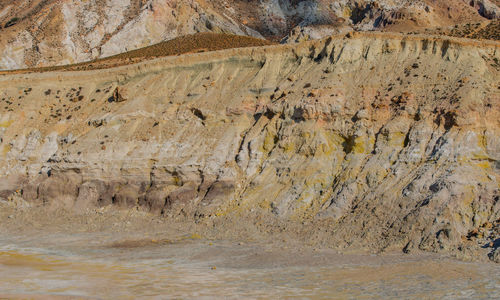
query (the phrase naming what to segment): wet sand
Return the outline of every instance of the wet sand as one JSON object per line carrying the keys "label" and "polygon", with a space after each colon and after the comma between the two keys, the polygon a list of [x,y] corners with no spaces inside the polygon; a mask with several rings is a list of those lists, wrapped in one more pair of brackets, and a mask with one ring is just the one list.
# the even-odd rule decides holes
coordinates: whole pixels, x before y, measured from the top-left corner
{"label": "wet sand", "polygon": [[340,252],[332,245],[325,247],[307,244],[284,233],[263,234],[248,228],[244,231],[225,232],[213,225],[172,220],[133,210],[100,209],[83,215],[73,215],[66,212],[52,212],[38,208],[14,208],[2,204],[0,213],[0,299],[158,299],[199,298],[203,299],[224,298],[236,299],[245,298],[255,299],[286,298],[330,299],[405,298],[483,299],[500,298],[500,266],[490,262],[463,262],[454,258],[430,253],[418,253],[404,254],[400,251],[392,253],[372,254],[365,252]]}
{"label": "wet sand", "polygon": [[425,298],[500,298],[500,267],[491,263],[470,263],[430,254],[406,255],[397,253],[380,255],[341,255],[332,250],[294,249],[263,244],[205,240],[189,236],[173,241],[152,241],[147,244],[144,238],[130,239],[117,242],[113,237],[99,234],[86,234],[67,236],[59,234],[48,236],[0,237],[0,290],[4,297],[25,299],[37,295],[36,299],[55,296],[67,298],[101,299],[118,298],[122,299],[145,298],[272,298]]}

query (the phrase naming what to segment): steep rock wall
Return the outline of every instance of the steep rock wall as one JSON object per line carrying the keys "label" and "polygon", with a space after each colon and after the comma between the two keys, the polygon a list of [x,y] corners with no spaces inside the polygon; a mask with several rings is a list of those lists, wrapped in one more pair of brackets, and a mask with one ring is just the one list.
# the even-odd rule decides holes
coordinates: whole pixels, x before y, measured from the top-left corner
{"label": "steep rock wall", "polygon": [[330,223],[329,233],[346,245],[368,245],[380,249],[394,247],[426,250],[459,249],[471,230],[500,219],[500,141],[499,44],[419,36],[408,37],[383,34],[350,34],[301,44],[238,49],[163,58],[134,65],[99,71],[38,73],[0,76],[0,197],[17,197],[51,206],[78,210],[106,205],[137,206],[168,216],[184,215],[198,219],[259,211],[282,219],[300,222],[326,220]]}

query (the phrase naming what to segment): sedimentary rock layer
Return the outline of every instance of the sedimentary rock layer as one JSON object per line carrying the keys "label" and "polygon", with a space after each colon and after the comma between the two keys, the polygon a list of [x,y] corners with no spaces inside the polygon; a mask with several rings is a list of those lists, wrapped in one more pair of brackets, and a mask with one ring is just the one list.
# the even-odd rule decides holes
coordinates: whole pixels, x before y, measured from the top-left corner
{"label": "sedimentary rock layer", "polygon": [[398,247],[410,250],[415,247],[428,250],[457,249],[473,229],[500,219],[500,126],[499,43],[433,37],[378,34],[350,34],[299,44],[237,49],[162,58],[137,64],[96,71],[0,75],[0,197],[22,197],[36,203],[76,210],[107,205],[138,206],[169,216],[183,215],[199,219],[254,211],[292,221],[329,220],[332,235],[347,244],[370,244],[377,248]]}

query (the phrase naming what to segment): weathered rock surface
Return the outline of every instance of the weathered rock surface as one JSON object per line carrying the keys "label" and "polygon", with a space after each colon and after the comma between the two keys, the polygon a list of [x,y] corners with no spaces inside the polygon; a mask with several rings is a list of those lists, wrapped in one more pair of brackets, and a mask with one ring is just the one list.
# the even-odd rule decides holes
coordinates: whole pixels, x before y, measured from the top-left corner
{"label": "weathered rock surface", "polygon": [[497,248],[493,251],[492,252],[490,255],[490,259],[495,262],[498,263],[500,263],[500,247],[498,248]]}
{"label": "weathered rock surface", "polygon": [[19,1],[15,0],[0,4],[0,22],[4,28],[0,30],[0,69],[13,69],[31,67],[70,64],[109,56],[154,44],[183,35],[199,32],[224,32],[261,37],[259,33],[220,14],[204,1],[188,0],[177,1],[165,0],[101,0],[79,1],[68,0],[58,1],[25,0]]}
{"label": "weathered rock surface", "polygon": [[[98,71],[33,73],[0,75],[0,196],[5,198],[15,194],[31,202],[77,210],[98,206],[140,207],[169,216],[181,215],[201,219],[252,212],[294,222],[320,222],[317,233],[326,234],[340,247],[443,251],[456,251],[479,248],[470,235],[476,228],[500,226],[500,126],[499,43],[434,37],[354,33],[300,44],[237,49],[162,58],[133,65]],[[498,240],[491,228],[483,233],[486,240]],[[126,101],[113,101],[123,90]]]}
{"label": "weathered rock surface", "polygon": [[268,38],[278,41],[285,37],[287,42],[324,37],[333,33],[355,30],[362,31],[369,30],[408,31],[439,26],[447,26],[469,22],[477,22],[499,18],[498,1],[484,0],[467,1],[429,0],[305,0],[299,1],[265,0],[254,1],[242,0],[231,1],[221,0],[208,1],[202,0],[90,0],[86,1],[64,0],[5,0],[0,2],[0,69],[12,69],[69,64],[105,57],[154,44],[183,35],[199,32],[222,32]]}

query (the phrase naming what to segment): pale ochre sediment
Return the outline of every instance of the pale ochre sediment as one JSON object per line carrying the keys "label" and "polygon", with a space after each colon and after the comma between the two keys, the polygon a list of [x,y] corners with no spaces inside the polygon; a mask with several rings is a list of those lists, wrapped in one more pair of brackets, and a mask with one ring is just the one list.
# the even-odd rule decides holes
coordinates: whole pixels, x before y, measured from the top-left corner
{"label": "pale ochre sediment", "polygon": [[340,245],[370,245],[379,249],[399,245],[437,251],[456,251],[477,245],[465,244],[462,238],[475,228],[499,219],[500,99],[498,89],[498,42],[481,42],[462,39],[371,33],[360,33],[298,44],[227,50],[161,58],[132,65],[96,71],[5,74],[0,76],[0,111],[2,147],[0,197],[8,197],[17,189],[25,199],[51,206],[77,210],[98,206],[137,206],[168,216],[186,215],[197,219],[214,218],[251,212],[292,221],[327,220],[336,226],[331,238]]}

